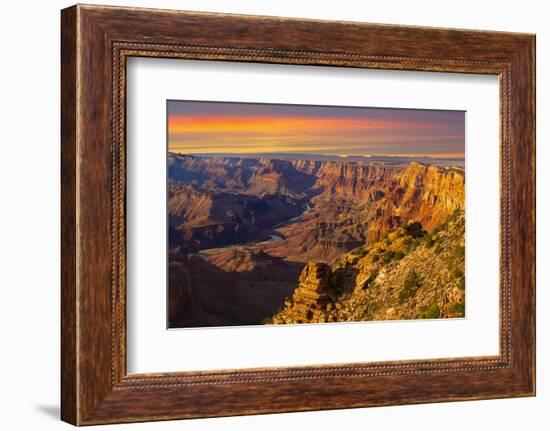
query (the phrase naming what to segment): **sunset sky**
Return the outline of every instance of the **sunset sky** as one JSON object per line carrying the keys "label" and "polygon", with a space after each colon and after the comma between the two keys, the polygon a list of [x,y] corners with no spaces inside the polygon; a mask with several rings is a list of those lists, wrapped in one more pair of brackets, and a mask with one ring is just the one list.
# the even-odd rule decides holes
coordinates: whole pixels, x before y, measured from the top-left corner
{"label": "sunset sky", "polygon": [[168,151],[188,154],[227,153],[295,153],[325,155],[419,155],[437,157],[464,157],[465,129],[465,113],[461,111],[448,111],[317,106],[183,101],[168,101]]}

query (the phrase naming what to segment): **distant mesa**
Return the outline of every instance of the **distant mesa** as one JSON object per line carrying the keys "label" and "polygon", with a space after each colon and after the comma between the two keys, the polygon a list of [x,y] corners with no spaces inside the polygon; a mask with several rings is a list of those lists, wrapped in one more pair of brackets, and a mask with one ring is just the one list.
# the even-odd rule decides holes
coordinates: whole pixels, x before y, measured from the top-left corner
{"label": "distant mesa", "polygon": [[330,160],[344,162],[360,162],[371,163],[394,164],[405,164],[414,161],[426,164],[441,166],[449,166],[464,167],[464,157],[415,156],[409,155],[405,156],[401,155],[326,155],[299,153],[196,153],[192,154],[180,153],[170,153],[181,157],[210,158],[234,158],[257,159],[305,160],[322,161]]}

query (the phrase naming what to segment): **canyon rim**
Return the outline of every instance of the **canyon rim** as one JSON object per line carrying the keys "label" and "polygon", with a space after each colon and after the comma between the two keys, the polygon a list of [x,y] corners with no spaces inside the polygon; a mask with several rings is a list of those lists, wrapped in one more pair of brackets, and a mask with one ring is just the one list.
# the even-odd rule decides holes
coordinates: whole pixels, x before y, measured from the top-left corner
{"label": "canyon rim", "polygon": [[187,101],[167,101],[168,314],[168,328],[211,327],[243,325],[322,323],[385,320],[456,318],[465,317],[465,215],[464,112],[458,111]]}

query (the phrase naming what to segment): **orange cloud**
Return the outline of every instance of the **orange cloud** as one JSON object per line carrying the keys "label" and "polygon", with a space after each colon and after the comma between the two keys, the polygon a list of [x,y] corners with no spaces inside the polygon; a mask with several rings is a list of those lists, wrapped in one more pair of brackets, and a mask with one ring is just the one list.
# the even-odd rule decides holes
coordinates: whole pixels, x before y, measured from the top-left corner
{"label": "orange cloud", "polygon": [[458,153],[463,145],[463,135],[454,130],[445,122],[430,119],[426,121],[398,118],[367,118],[328,116],[314,116],[249,114],[245,115],[229,114],[174,113],[168,116],[168,131],[170,151],[185,153],[233,153],[300,152],[312,154],[381,154],[385,153],[398,154],[443,154],[446,149],[450,157]]}
{"label": "orange cloud", "polygon": [[429,124],[417,122],[405,122],[374,119],[357,119],[314,117],[233,116],[223,116],[213,115],[205,116],[171,115],[168,121],[169,133],[173,134],[182,133],[238,133],[259,134],[312,133],[316,134],[321,133],[339,131],[357,132],[371,130],[420,129],[433,128],[434,124]]}

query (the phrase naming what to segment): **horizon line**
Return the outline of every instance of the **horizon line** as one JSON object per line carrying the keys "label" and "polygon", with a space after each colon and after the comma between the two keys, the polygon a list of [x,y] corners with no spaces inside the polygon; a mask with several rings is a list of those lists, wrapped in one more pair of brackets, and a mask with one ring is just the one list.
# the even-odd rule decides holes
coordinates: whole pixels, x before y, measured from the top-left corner
{"label": "horizon line", "polygon": [[172,153],[182,155],[199,155],[203,156],[214,155],[236,155],[234,156],[243,155],[284,155],[307,156],[335,157],[342,158],[351,158],[355,157],[359,158],[388,157],[410,157],[408,158],[420,157],[438,159],[465,159],[465,154],[393,154],[332,154],[310,153],[288,152],[275,152],[271,151],[261,152],[188,152],[168,149],[168,153]]}

